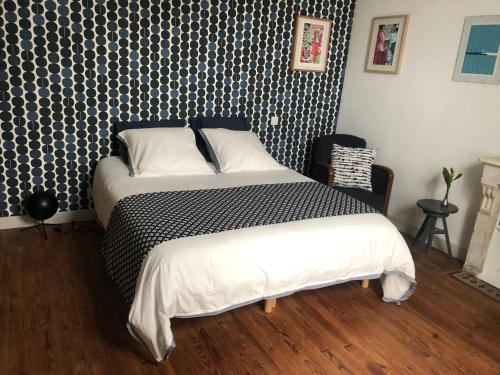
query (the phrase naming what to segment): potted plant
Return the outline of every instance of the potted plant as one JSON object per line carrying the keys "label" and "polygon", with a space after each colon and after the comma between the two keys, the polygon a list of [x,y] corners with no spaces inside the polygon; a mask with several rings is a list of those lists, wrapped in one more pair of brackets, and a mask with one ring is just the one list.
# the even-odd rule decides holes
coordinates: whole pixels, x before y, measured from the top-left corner
{"label": "potted plant", "polygon": [[460,173],[456,175],[455,176],[455,172],[452,166],[449,170],[445,167],[443,167],[442,174],[447,187],[446,192],[446,194],[442,202],[442,207],[447,207],[448,205],[448,197],[452,182],[460,178],[464,174]]}

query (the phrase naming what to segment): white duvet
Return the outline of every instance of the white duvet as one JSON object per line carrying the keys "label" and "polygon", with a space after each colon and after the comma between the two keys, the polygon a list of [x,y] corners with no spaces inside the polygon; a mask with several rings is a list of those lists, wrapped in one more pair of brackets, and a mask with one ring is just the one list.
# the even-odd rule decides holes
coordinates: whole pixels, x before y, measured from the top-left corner
{"label": "white duvet", "polygon": [[[287,295],[301,289],[314,288],[354,280],[382,277],[383,301],[399,303],[411,296],[415,283],[414,264],[408,247],[395,226],[380,214],[359,214],[307,220],[249,228],[171,240],[155,246],[144,260],[137,282],[134,300],[130,309],[128,326],[131,333],[148,347],[158,362],[163,360],[175,345],[170,325],[170,318],[198,316],[217,313],[259,300]],[[309,179],[291,170],[219,175],[146,178],[129,178],[127,168],[118,157],[110,157],[100,161],[96,170],[93,195],[98,218],[106,227],[113,207],[118,200],[128,195],[157,191],[190,190],[258,184],[305,181]]]}

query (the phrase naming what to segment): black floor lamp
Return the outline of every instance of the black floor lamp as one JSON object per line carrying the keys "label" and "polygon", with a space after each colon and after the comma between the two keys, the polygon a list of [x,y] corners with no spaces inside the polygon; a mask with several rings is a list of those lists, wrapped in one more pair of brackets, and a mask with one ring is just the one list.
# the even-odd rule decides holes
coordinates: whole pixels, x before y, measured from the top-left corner
{"label": "black floor lamp", "polygon": [[39,191],[32,194],[26,199],[25,204],[25,208],[29,215],[36,220],[41,221],[39,223],[27,228],[23,228],[22,230],[36,229],[41,228],[45,239],[47,239],[47,234],[45,226],[59,226],[57,225],[44,223],[44,221],[50,218],[57,212],[58,208],[58,201],[54,194],[44,191]]}

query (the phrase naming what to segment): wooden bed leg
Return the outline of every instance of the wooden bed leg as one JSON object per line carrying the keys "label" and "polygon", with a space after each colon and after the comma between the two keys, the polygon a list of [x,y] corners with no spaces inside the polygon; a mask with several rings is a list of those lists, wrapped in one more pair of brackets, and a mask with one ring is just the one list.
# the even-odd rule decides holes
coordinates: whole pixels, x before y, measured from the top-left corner
{"label": "wooden bed leg", "polygon": [[276,305],[276,299],[267,299],[265,300],[264,309],[265,313],[271,313],[274,308]]}
{"label": "wooden bed leg", "polygon": [[369,284],[369,279],[364,279],[366,280],[362,280],[361,286],[363,287],[361,288],[368,288]]}

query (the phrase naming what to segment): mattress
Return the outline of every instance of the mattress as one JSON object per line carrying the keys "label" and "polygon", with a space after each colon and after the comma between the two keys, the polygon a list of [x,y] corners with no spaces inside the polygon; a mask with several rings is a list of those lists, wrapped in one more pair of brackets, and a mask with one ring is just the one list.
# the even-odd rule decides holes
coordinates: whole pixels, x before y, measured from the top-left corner
{"label": "mattress", "polygon": [[102,225],[106,227],[113,208],[117,201],[129,195],[161,191],[198,190],[202,189],[235,187],[249,185],[281,183],[313,181],[312,180],[290,169],[286,170],[255,172],[190,176],[176,176],[137,178],[129,176],[128,166],[118,157],[108,157],[99,162],[95,172],[93,189],[92,193],[97,216]]}
{"label": "mattress", "polygon": [[[263,299],[285,296],[299,290],[322,287],[352,280],[381,278],[384,301],[400,303],[410,297],[415,287],[415,269],[409,249],[395,226],[381,214],[369,213],[318,218],[239,229],[175,239],[155,245],[143,260],[129,315],[128,328],[133,336],[147,346],[156,360],[161,361],[168,357],[175,345],[170,319],[176,317],[192,317],[218,313]],[[96,170],[93,195],[98,218],[106,228],[114,207],[119,200],[130,195],[166,191],[212,189],[253,185],[312,181],[292,170],[267,172],[148,178],[129,178],[127,166],[116,156],[100,160]]]}

